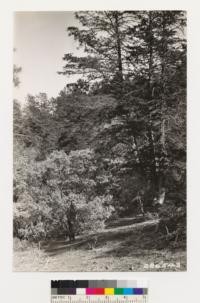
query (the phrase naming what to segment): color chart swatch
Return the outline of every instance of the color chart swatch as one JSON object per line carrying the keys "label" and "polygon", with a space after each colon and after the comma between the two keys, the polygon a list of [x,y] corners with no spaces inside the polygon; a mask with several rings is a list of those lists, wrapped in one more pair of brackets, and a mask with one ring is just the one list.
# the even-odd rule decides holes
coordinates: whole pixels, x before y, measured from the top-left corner
{"label": "color chart swatch", "polygon": [[130,280],[83,280],[58,280],[54,281],[51,281],[51,303],[73,303],[77,302],[90,303],[97,302],[101,303],[114,302],[119,303],[123,302],[132,303],[146,303],[148,296],[148,289],[146,281]]}

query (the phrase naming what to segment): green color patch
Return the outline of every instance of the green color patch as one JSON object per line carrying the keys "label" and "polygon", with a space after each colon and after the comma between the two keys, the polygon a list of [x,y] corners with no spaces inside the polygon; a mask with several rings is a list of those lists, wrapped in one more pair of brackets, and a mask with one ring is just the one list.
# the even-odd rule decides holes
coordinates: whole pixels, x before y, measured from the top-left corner
{"label": "green color patch", "polygon": [[115,288],[114,290],[114,294],[117,295],[123,295],[123,288]]}

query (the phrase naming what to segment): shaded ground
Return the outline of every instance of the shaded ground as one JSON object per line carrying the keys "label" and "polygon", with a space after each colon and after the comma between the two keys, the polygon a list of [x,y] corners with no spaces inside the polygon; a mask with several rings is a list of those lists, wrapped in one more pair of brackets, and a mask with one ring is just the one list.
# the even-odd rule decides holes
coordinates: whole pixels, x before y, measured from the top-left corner
{"label": "shaded ground", "polygon": [[[163,247],[168,247],[166,241],[160,235],[155,233],[155,226],[158,221],[154,220],[128,225],[126,225],[129,220],[127,218],[125,226],[120,226],[121,222],[117,227],[110,228],[94,235],[90,235],[86,237],[78,237],[74,243],[70,243],[66,240],[53,240],[50,242],[42,243],[40,251],[37,247],[29,247],[23,248],[15,247],[13,262],[13,269],[16,271],[181,271],[186,270],[186,256],[185,249],[182,245],[170,246],[170,250]],[[134,222],[130,220],[129,224]]]}

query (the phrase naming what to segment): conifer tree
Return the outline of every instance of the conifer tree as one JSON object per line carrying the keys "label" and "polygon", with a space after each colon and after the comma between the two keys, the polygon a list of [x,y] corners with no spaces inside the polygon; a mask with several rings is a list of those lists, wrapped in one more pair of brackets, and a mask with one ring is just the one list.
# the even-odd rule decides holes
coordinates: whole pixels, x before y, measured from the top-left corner
{"label": "conifer tree", "polygon": [[119,93],[122,91],[124,77],[127,72],[125,47],[126,45],[126,34],[128,26],[133,22],[133,18],[131,17],[129,12],[121,11],[86,11],[76,13],[75,15],[81,26],[80,28],[76,27],[68,27],[68,31],[69,35],[74,37],[74,39],[79,42],[79,46],[83,47],[84,53],[82,57],[75,56],[70,53],[64,55],[64,60],[66,63],[61,73],[65,75],[76,74],[83,75],[88,81],[92,81],[96,80],[101,81],[103,80],[111,83]]}

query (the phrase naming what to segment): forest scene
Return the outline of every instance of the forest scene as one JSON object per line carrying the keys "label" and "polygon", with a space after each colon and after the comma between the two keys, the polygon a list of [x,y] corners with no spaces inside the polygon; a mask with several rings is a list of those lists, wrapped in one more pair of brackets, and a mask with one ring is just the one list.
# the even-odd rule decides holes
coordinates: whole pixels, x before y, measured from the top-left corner
{"label": "forest scene", "polygon": [[[24,104],[14,96],[13,107],[13,270],[21,271],[186,271],[186,112],[187,76],[186,61],[187,55],[186,32],[186,11],[176,11],[86,11],[68,12],[70,19],[66,19],[65,34],[73,40],[79,52],[63,52],[62,64],[59,71],[55,66],[55,74],[64,79],[65,84],[56,97],[49,97],[44,90],[35,95],[28,93]],[[18,90],[23,82],[23,66],[13,64],[13,86]],[[16,47],[16,53],[21,50]],[[28,44],[25,52],[29,51]]]}

